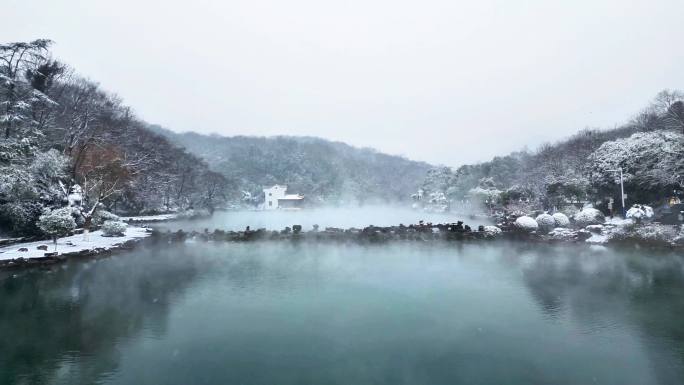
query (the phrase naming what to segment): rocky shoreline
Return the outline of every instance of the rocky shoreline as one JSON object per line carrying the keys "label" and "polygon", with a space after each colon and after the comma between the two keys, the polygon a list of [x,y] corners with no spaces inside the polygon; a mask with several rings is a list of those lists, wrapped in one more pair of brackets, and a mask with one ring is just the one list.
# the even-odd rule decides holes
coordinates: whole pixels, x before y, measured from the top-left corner
{"label": "rocky shoreline", "polygon": [[[0,259],[0,270],[49,265],[62,262],[70,258],[89,258],[109,255],[119,252],[130,250],[142,242],[152,243],[213,242],[280,242],[284,241],[297,242],[325,242],[371,244],[380,244],[392,242],[463,242],[500,240],[539,243],[565,243],[611,245],[675,249],[684,248],[684,237],[679,230],[674,229],[668,234],[663,234],[663,230],[653,231],[659,224],[647,224],[636,227],[609,223],[602,225],[591,225],[581,228],[560,227],[547,231],[526,231],[509,222],[501,223],[497,226],[479,226],[474,229],[460,221],[455,223],[434,224],[421,222],[417,224],[381,227],[372,225],[364,228],[350,228],[346,229],[330,227],[320,230],[317,225],[305,232],[299,224],[279,231],[263,229],[252,230],[249,226],[243,231],[226,231],[218,229],[211,231],[164,231],[140,228],[132,228],[139,232],[118,242],[111,241],[105,246],[98,246],[59,252],[48,252],[42,245],[37,248],[46,253],[37,256]],[[16,247],[30,244],[17,244]]]}
{"label": "rocky shoreline", "polygon": [[370,226],[361,229],[357,228],[342,229],[330,227],[320,230],[316,227],[305,232],[298,224],[279,231],[263,229],[252,230],[248,227],[243,231],[225,231],[220,229],[188,232],[181,230],[175,232],[154,230],[152,234],[152,240],[172,243],[190,241],[227,242],[281,241],[352,242],[366,244],[400,241],[426,242],[431,241],[488,241],[499,240],[544,243],[583,243],[596,245],[611,244],[632,245],[648,247],[673,248],[684,247],[684,237],[678,237],[679,232],[661,236],[644,236],[645,232],[637,230],[649,230],[654,225],[644,225],[636,230],[613,224],[597,225],[590,225],[583,228],[555,228],[547,232],[541,231],[527,231],[516,226],[512,223],[504,223],[497,226],[479,226],[475,229],[461,222],[440,224],[422,223],[407,226],[403,225],[386,227]]}

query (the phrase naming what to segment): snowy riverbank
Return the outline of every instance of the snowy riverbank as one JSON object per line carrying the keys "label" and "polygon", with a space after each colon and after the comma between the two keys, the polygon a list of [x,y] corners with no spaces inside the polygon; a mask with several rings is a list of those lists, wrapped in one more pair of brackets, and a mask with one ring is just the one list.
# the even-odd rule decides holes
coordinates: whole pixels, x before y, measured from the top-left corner
{"label": "snowy riverbank", "polygon": [[163,214],[142,216],[119,217],[120,220],[129,223],[155,222],[159,222],[172,220],[177,218],[180,214],[172,213],[167,214]]}
{"label": "snowy riverbank", "polygon": [[[105,237],[100,230],[89,233],[86,238],[83,234],[72,235],[67,237],[58,238],[56,246],[53,242],[48,240],[15,244],[0,248],[0,261],[14,260],[20,258],[26,259],[41,258],[48,256],[57,257],[64,255],[109,250],[117,248],[125,243],[148,237],[150,234],[147,228],[141,227],[128,227],[125,232],[125,236],[115,237]],[[47,245],[47,251],[43,248]],[[58,254],[48,254],[56,252]]]}

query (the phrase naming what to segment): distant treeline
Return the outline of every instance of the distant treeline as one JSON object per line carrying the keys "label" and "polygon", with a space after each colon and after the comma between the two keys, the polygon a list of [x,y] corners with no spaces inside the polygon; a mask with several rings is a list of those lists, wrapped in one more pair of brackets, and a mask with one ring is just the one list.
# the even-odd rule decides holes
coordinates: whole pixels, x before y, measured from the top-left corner
{"label": "distant treeline", "polygon": [[101,89],[98,84],[79,76],[68,66],[51,58],[49,40],[0,44],[0,229],[6,232],[29,233],[34,230],[36,219],[44,209],[64,206],[72,186],[79,184],[83,191],[83,205],[89,208],[104,207],[111,210],[134,213],[179,210],[200,206],[210,208],[220,204],[226,183],[224,177],[210,170],[204,161],[169,142],[166,138],[148,129],[117,96]]}
{"label": "distant treeline", "polygon": [[431,167],[428,163],[412,161],[402,157],[383,154],[371,149],[353,147],[343,143],[310,137],[248,137],[242,136],[228,137],[191,133],[177,134],[154,125],[152,128],[168,137],[171,141],[208,162],[211,168],[224,176],[235,191],[243,191],[257,203],[263,188],[275,184],[287,184],[291,191],[305,195],[309,204],[365,203],[383,201],[407,201],[412,193],[419,187],[424,176]]}
{"label": "distant treeline", "polygon": [[618,210],[620,193],[617,178],[619,173],[613,170],[623,169],[627,203],[658,203],[681,194],[684,187],[684,95],[678,91],[665,90],[658,94],[650,105],[625,125],[609,130],[585,129],[565,140],[544,144],[536,152],[521,151],[494,158],[490,161],[452,169],[447,167],[430,170],[422,185],[425,204],[449,206],[464,200],[475,201],[493,206],[519,207],[521,211],[548,210],[585,202],[606,202],[606,198],[613,198]]}

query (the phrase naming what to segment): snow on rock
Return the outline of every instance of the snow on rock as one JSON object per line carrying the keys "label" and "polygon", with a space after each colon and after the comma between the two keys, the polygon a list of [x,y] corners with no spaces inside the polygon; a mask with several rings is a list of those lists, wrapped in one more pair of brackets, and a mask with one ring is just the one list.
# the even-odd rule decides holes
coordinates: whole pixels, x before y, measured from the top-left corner
{"label": "snow on rock", "polygon": [[570,220],[569,219],[565,214],[559,212],[552,215],[553,218],[555,223],[555,227],[559,227],[561,228],[566,227],[570,224]]}
{"label": "snow on rock", "polygon": [[587,243],[594,244],[602,245],[607,243],[609,239],[609,236],[604,234],[596,233],[592,233],[591,237],[589,237],[586,241]]}
{"label": "snow on rock", "polygon": [[639,226],[635,226],[631,232],[626,234],[628,237],[639,241],[643,241],[656,244],[675,244],[677,238],[680,234],[679,230],[673,226],[658,224],[653,223]]}
{"label": "snow on rock", "polygon": [[[58,238],[56,246],[50,241],[40,241],[25,243],[20,243],[0,248],[0,260],[5,260],[21,258],[26,259],[44,257],[46,251],[38,249],[38,246],[45,245],[49,246],[47,252],[56,252],[60,254],[92,250],[100,248],[105,249],[110,249],[130,240],[144,238],[150,235],[146,228],[138,227],[127,227],[124,237],[105,237],[100,230],[85,235],[81,234],[60,238]],[[21,247],[29,250],[28,251],[20,252]]]}
{"label": "snow on rock", "polygon": [[484,231],[486,236],[489,237],[494,237],[502,233],[502,231],[499,227],[491,225],[486,225],[488,226],[484,226]]}
{"label": "snow on rock", "polygon": [[602,225],[589,225],[585,227],[585,229],[593,233],[602,233],[604,229],[604,226]]}
{"label": "snow on rock", "polygon": [[601,224],[605,222],[605,217],[602,212],[597,209],[593,208],[585,208],[574,216],[574,219],[577,225],[581,227],[585,227],[589,225]]}
{"label": "snow on rock", "polygon": [[545,232],[548,232],[552,230],[555,226],[555,219],[551,215],[545,213],[538,215],[535,219],[538,225],[539,229]]}
{"label": "snow on rock", "polygon": [[529,232],[535,231],[539,228],[538,227],[537,221],[533,218],[528,216],[521,216],[516,219],[515,224],[514,222],[515,227],[521,230]]}
{"label": "snow on rock", "polygon": [[577,231],[571,229],[558,227],[549,232],[549,236],[553,239],[558,240],[572,240],[576,238],[577,236]]}

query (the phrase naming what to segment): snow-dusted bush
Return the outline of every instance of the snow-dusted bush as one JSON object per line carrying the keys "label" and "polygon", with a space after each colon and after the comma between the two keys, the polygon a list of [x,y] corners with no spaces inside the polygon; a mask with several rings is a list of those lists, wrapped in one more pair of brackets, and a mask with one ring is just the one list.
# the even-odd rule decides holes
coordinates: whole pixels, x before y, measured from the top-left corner
{"label": "snow-dusted bush", "polygon": [[120,221],[108,220],[103,223],[102,228],[103,236],[111,237],[118,236],[124,236],[127,227],[126,223]]}
{"label": "snow-dusted bush", "polygon": [[538,227],[537,221],[533,218],[528,216],[522,216],[517,218],[514,224],[515,227],[520,230],[528,232],[537,231]]}
{"label": "snow-dusted bush", "polygon": [[579,213],[575,214],[574,218],[575,222],[578,226],[583,227],[590,225],[599,224],[603,224],[605,221],[605,217],[602,212],[597,209],[588,207],[583,209]]}
{"label": "snow-dusted bush", "polygon": [[559,212],[552,215],[553,218],[555,223],[554,227],[566,227],[570,224],[570,220],[569,219],[565,214]]}
{"label": "snow-dusted bush", "polygon": [[580,212],[580,208],[579,210],[575,205],[569,205],[562,207],[560,210],[561,213],[565,214],[568,218],[573,217],[578,213]]}
{"label": "snow-dusted bush", "polygon": [[645,219],[649,219],[653,217],[654,213],[653,209],[649,206],[645,205],[635,204],[626,212],[626,217],[634,220],[638,222]]}
{"label": "snow-dusted bush", "polygon": [[93,224],[97,225],[101,225],[103,224],[107,221],[120,221],[120,217],[108,211],[100,209],[95,212],[92,219]]}
{"label": "snow-dusted bush", "polygon": [[76,224],[72,215],[72,211],[70,207],[66,207],[54,210],[46,210],[39,218],[37,225],[45,234],[51,236],[56,244],[56,238],[67,234],[75,228]]}
{"label": "snow-dusted bush", "polygon": [[544,213],[539,215],[538,215],[535,220],[536,220],[539,229],[544,232],[548,232],[554,228],[555,226],[555,221],[554,217],[548,214]]}
{"label": "snow-dusted bush", "polygon": [[0,230],[0,234],[6,229],[14,234],[31,235],[35,235],[40,234],[41,230],[37,226],[37,222],[44,209],[43,205],[37,202],[32,202],[13,202],[0,204]]}
{"label": "snow-dusted bush", "polygon": [[585,230],[575,230],[567,228],[563,228],[557,227],[547,234],[553,239],[558,240],[569,241],[585,239],[590,237],[590,234]]}

